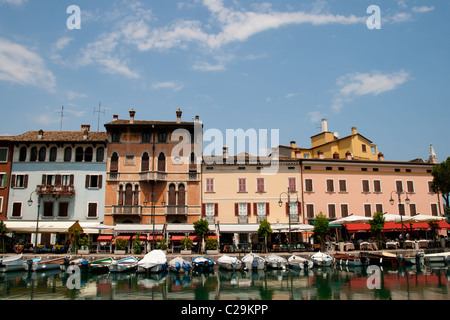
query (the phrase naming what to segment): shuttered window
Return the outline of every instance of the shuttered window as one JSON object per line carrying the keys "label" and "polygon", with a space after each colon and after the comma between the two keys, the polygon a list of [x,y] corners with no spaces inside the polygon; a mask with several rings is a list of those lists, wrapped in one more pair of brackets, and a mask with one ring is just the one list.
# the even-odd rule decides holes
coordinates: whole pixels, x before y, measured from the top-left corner
{"label": "shuttered window", "polygon": [[417,214],[416,205],[417,204],[412,204],[412,202],[409,206],[410,211],[410,215],[413,216]]}
{"label": "shuttered window", "polygon": [[383,213],[383,204],[378,204],[374,205],[376,206],[376,212],[379,213]]}
{"label": "shuttered window", "polygon": [[379,180],[374,180],[374,192],[379,193],[381,192],[381,181]]}
{"label": "shuttered window", "polygon": [[97,217],[97,203],[88,203],[88,217]]}
{"label": "shuttered window", "polygon": [[327,192],[334,192],[334,180],[331,179],[327,179],[326,182],[327,188]]}
{"label": "shuttered window", "polygon": [[434,216],[438,216],[438,208],[436,203],[432,203],[431,206],[431,214]]}
{"label": "shuttered window", "polygon": [[265,179],[263,178],[258,178],[256,179],[257,183],[257,192],[265,192]]}
{"label": "shuttered window", "polygon": [[214,192],[214,178],[206,178],[206,192]]}
{"label": "shuttered window", "polygon": [[149,171],[149,157],[148,153],[144,153],[142,156],[141,161],[141,171],[144,172]]}
{"label": "shuttered window", "polygon": [[22,209],[22,203],[18,202],[14,202],[16,203],[13,203],[13,209],[12,216],[15,217],[21,217]]}
{"label": "shuttered window", "polygon": [[313,180],[311,179],[305,179],[305,191],[308,192],[313,192]]}
{"label": "shuttered window", "polygon": [[169,196],[168,205],[170,206],[172,206],[176,205],[176,189],[174,184],[171,184],[169,187]]}
{"label": "shuttered window", "polygon": [[43,216],[46,217],[53,217],[54,202],[44,202],[43,207],[44,207]]}
{"label": "shuttered window", "polygon": [[69,215],[69,203],[67,202],[60,202],[59,205],[58,212],[58,216],[61,217],[68,217]]}
{"label": "shuttered window", "polygon": [[110,167],[110,171],[113,172],[118,172],[118,169],[119,157],[117,153],[113,153],[111,157]]}
{"label": "shuttered window", "polygon": [[346,180],[339,180],[339,192],[347,192],[347,187]]}
{"label": "shuttered window", "polygon": [[166,158],[164,154],[162,153],[161,152],[158,158],[158,171],[161,172],[165,172],[166,170]]}
{"label": "shuttered window", "polygon": [[371,204],[364,204],[364,207],[365,217],[371,217],[372,215],[372,213]]}
{"label": "shuttered window", "polygon": [[341,204],[341,217],[347,217],[348,215],[348,204]]}
{"label": "shuttered window", "polygon": [[178,206],[185,206],[185,188],[184,184],[180,184],[178,187]]}
{"label": "shuttered window", "polygon": [[312,204],[307,204],[306,207],[307,213],[307,217],[310,218],[314,218],[314,205]]}
{"label": "shuttered window", "polygon": [[405,213],[405,205],[403,204],[398,204],[398,209],[399,215],[403,215],[404,217]]}
{"label": "shuttered window", "polygon": [[407,191],[410,193],[414,193],[414,182],[412,181],[407,181]]}
{"label": "shuttered window", "polygon": [[246,178],[239,178],[238,181],[238,192],[245,192],[247,191],[246,184]]}
{"label": "shuttered window", "polygon": [[362,190],[365,194],[366,193],[370,192],[369,184],[369,180],[362,180]]}
{"label": "shuttered window", "polygon": [[288,178],[288,183],[289,191],[291,192],[295,192],[297,191],[296,184],[296,178]]}
{"label": "shuttered window", "polygon": [[328,217],[331,218],[336,218],[336,208],[335,204],[328,204]]}
{"label": "shuttered window", "polygon": [[402,181],[396,181],[396,191],[399,192],[403,192],[403,185]]}

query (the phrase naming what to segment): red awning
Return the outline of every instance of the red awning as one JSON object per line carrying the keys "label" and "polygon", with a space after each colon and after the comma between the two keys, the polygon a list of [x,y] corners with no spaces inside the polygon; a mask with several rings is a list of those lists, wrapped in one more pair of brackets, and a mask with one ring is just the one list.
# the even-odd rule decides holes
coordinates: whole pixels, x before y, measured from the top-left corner
{"label": "red awning", "polygon": [[103,235],[99,235],[97,239],[97,242],[111,242],[111,241],[113,237],[113,235],[111,234],[101,234]]}
{"label": "red awning", "polygon": [[[161,239],[164,237],[161,235],[155,235],[155,240],[157,239]],[[153,241],[153,235],[149,235],[148,239],[149,241]]]}
{"label": "red awning", "polygon": [[[409,223],[405,222],[403,225],[403,230],[425,230],[423,231],[431,230],[427,222],[415,223]],[[356,224],[347,224],[346,227],[349,232],[365,232],[370,231],[370,224],[366,223],[360,223]],[[402,231],[402,224],[393,222],[386,222],[384,228],[382,232],[398,231]],[[444,221],[439,221],[438,223],[439,229],[450,229],[450,224]]]}
{"label": "red awning", "polygon": [[124,239],[128,241],[129,242],[131,238],[131,235],[118,235],[120,236],[116,236],[113,242],[114,245],[115,241],[115,240],[120,239]]}

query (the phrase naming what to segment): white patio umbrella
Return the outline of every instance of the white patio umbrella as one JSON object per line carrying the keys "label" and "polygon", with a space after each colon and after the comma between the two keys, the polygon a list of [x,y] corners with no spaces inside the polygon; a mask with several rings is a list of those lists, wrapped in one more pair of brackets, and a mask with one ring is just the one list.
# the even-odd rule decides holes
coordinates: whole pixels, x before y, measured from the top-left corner
{"label": "white patio umbrella", "polygon": [[385,222],[392,222],[399,223],[403,222],[403,223],[407,222],[411,222],[412,217],[398,215],[385,213],[383,216],[384,216],[385,220]]}
{"label": "white patio umbrella", "polygon": [[356,216],[352,214],[352,215],[330,222],[331,225],[338,224],[350,224],[365,223],[369,223],[370,220],[372,220],[372,218],[363,216]]}
{"label": "white patio umbrella", "polygon": [[418,215],[412,216],[408,222],[420,222],[437,221],[441,221],[446,220],[446,217],[436,216],[419,214]]}

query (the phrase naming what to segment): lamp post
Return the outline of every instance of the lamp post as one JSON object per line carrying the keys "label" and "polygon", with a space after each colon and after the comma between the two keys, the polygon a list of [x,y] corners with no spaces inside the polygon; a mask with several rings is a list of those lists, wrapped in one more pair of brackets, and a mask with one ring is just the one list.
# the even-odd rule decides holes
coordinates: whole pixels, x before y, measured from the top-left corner
{"label": "lamp post", "polygon": [[36,255],[37,251],[38,239],[38,231],[39,217],[41,201],[41,195],[35,190],[30,193],[30,197],[27,203],[31,207],[33,203],[32,196],[33,193],[36,193],[38,197],[38,207],[37,212],[36,229],[35,244],[33,250],[33,251]]}
{"label": "lamp post", "polygon": [[[155,201],[155,195],[153,191],[153,185],[152,187],[151,199],[152,203],[152,249],[156,248],[155,247],[155,206],[156,208]],[[164,207],[165,205],[165,201],[163,196],[162,206]],[[147,200],[143,200],[145,201],[143,203],[146,208],[147,206]]]}
{"label": "lamp post", "polygon": [[283,200],[282,202],[281,197],[284,194],[286,194],[288,199],[287,203],[288,207],[289,217],[289,247],[288,245],[289,252],[292,252],[291,245],[292,245],[291,232],[291,222],[290,203],[291,205],[290,196],[292,195],[296,195],[297,197],[297,201],[295,202],[298,206],[299,203],[298,198],[298,192],[294,191],[290,191],[289,186],[287,192],[282,192],[280,195],[280,199],[278,203],[281,208],[283,204]]}
{"label": "lamp post", "polygon": [[[392,206],[394,204],[394,200],[392,196],[393,193],[396,193],[398,196],[398,201],[399,207],[402,203],[401,202],[401,194],[406,194],[405,203],[407,206],[410,202],[410,200],[408,197],[408,193],[403,191],[392,191],[391,193],[391,197],[389,201]],[[403,242],[405,238],[404,233],[403,220],[401,212],[400,211],[400,217],[402,230],[402,234]],[[406,209],[405,207],[404,214],[406,213]]]}

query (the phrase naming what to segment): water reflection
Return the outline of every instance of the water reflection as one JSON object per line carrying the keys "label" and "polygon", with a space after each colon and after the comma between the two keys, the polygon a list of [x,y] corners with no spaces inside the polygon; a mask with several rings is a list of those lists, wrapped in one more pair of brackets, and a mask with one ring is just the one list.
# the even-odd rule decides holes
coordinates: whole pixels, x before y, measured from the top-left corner
{"label": "water reflection", "polygon": [[338,266],[326,268],[314,268],[310,270],[280,270],[237,272],[218,270],[208,273],[194,273],[183,275],[169,272],[153,275],[131,273],[113,274],[81,274],[79,289],[68,289],[69,274],[56,270],[35,273],[19,272],[0,274],[0,299],[29,300],[158,300],[324,300],[425,300],[429,299],[442,300],[450,298],[450,268],[445,265],[427,265],[421,268],[412,267],[396,269],[381,269],[380,289],[369,289],[367,283],[369,276],[366,267],[348,267]]}

